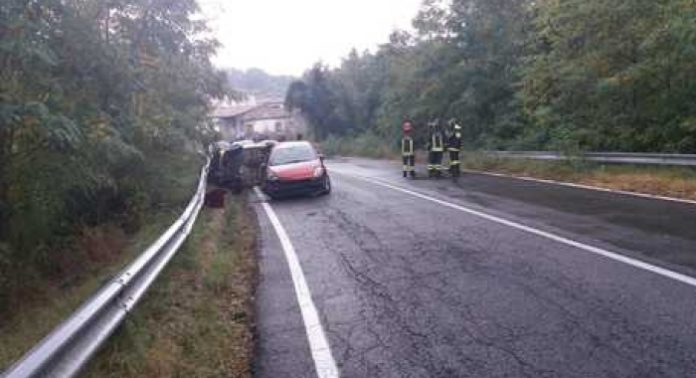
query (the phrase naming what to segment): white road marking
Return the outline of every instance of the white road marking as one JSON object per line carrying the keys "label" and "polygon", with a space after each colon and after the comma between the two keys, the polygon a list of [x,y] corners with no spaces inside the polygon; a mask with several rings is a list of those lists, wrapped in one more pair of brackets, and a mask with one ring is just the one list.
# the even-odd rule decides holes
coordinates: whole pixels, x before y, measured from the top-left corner
{"label": "white road marking", "polygon": [[[320,321],[316,307],[312,299],[310,290],[306,280],[298,258],[294,248],[285,230],[271,206],[266,202],[260,203],[274,228],[279,239],[289,266],[297,299],[303,320],[309,344],[317,375],[320,378],[338,378],[340,375],[323,328]],[[255,189],[256,194],[262,201],[265,197],[257,186]]]}
{"label": "white road marking", "polygon": [[474,170],[462,170],[465,172],[497,177],[517,179],[525,181],[544,183],[583,189],[626,195],[657,200],[661,200],[689,204],[696,204],[696,200],[692,200],[679,198],[656,195],[636,192],[598,187],[589,185],[579,184],[555,180],[534,178],[535,177],[522,176]]}
{"label": "white road marking", "polygon": [[335,170],[332,171],[362,180],[432,202],[482,218],[548,239],[614,260],[620,262],[696,287],[696,278],[625,256],[618,253],[589,245],[512,221],[442,200],[417,192],[384,182],[380,180],[338,172]]}
{"label": "white road marking", "polygon": [[[673,202],[696,205],[696,200],[664,196],[623,190],[613,189],[589,185],[568,182],[548,179],[543,179],[527,176],[518,176],[510,174],[490,172],[478,170],[466,169],[462,169],[462,172],[467,173],[471,173],[489,176],[516,179],[526,181],[557,185],[575,188],[605,192],[644,198],[648,199],[668,201]],[[350,158],[344,157],[340,159],[350,160]]]}

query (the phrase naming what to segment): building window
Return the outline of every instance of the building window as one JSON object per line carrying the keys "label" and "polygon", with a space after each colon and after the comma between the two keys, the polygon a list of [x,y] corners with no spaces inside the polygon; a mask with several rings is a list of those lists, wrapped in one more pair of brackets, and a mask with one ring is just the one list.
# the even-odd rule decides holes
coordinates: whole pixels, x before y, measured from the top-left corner
{"label": "building window", "polygon": [[282,128],[282,122],[276,122],[275,125],[275,132],[279,133],[283,131]]}

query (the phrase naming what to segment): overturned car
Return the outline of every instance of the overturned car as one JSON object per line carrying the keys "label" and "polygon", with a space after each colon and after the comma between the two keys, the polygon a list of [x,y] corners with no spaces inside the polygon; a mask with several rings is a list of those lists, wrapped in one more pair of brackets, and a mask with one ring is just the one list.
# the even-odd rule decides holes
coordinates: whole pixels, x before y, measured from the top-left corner
{"label": "overturned car", "polygon": [[219,187],[226,188],[238,193],[247,188],[260,185],[265,177],[265,173],[264,169],[271,149],[275,143],[274,141],[264,141],[256,143],[252,141],[245,140],[243,141],[232,142],[220,141],[212,144],[210,148],[211,160],[208,182]]}

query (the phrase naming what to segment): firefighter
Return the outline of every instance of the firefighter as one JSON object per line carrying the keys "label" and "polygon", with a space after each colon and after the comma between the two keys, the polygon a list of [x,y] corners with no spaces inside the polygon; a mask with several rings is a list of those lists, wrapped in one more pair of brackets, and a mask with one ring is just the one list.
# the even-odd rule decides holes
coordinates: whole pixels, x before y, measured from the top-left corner
{"label": "firefighter", "polygon": [[450,165],[449,168],[451,176],[455,178],[460,176],[461,169],[460,154],[462,142],[461,126],[457,123],[455,119],[449,121],[451,133],[448,139],[447,145],[449,154]]}
{"label": "firefighter", "polygon": [[410,121],[406,120],[402,126],[403,136],[401,142],[401,148],[403,163],[403,177],[405,178],[410,175],[411,179],[415,177],[415,158],[414,141],[410,135],[413,129],[413,127]]}
{"label": "firefighter", "polygon": [[427,148],[429,156],[428,173],[429,177],[440,177],[442,169],[442,163],[444,151],[444,142],[442,133],[440,130],[438,119],[429,123],[429,140],[428,138]]}

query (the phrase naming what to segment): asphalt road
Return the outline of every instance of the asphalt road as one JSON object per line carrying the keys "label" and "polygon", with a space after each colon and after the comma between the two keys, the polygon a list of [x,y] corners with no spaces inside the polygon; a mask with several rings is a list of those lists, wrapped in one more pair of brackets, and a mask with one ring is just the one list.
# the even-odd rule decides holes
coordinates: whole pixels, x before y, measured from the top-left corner
{"label": "asphalt road", "polygon": [[[457,182],[401,179],[398,164],[366,160],[346,159],[329,163],[335,190],[330,196],[269,202],[293,246],[340,377],[696,377],[696,286],[528,231],[535,230],[585,246],[596,247],[696,278],[696,205],[678,203],[467,173]],[[305,328],[306,312],[300,310],[293,276],[278,236],[258,198],[256,205],[261,226],[260,279],[256,297],[258,314],[255,377],[317,377],[317,351],[310,346],[317,327]],[[526,230],[479,216],[476,212],[530,228]],[[412,193],[443,201],[439,204]]]}

